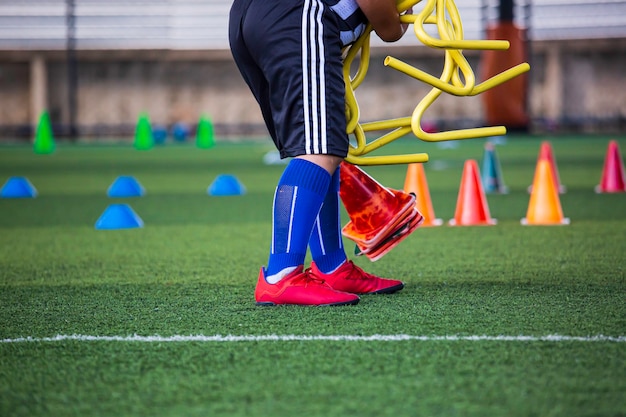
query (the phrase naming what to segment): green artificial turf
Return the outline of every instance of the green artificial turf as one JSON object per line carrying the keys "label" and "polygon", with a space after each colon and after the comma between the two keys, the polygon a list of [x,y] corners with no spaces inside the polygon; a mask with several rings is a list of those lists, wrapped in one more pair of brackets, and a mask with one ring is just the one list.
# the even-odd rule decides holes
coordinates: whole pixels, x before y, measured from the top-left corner
{"label": "green artificial turf", "polygon": [[[626,194],[596,194],[608,141],[614,138],[626,149],[624,137],[535,137],[510,135],[496,149],[509,194],[486,194],[495,226],[420,228],[376,263],[352,254],[353,242],[344,240],[353,260],[371,273],[403,279],[406,289],[390,296],[363,296],[358,306],[330,308],[290,307],[263,308],[254,306],[253,291],[259,268],[268,258],[272,193],[284,166],[262,164],[264,154],[272,149],[268,142],[219,143],[209,150],[169,145],[139,152],[130,146],[63,145],[50,155],[37,155],[27,146],[0,146],[0,185],[11,176],[26,176],[37,189],[37,198],[0,200],[0,416],[296,416],[626,416],[626,297]],[[446,221],[453,217],[465,159],[482,160],[484,140],[462,141],[453,149],[413,140],[401,140],[383,149],[387,153],[429,152],[426,172],[435,214]],[[539,148],[542,141],[550,140],[565,193],[559,196],[564,215],[572,220],[568,226],[523,226]],[[396,335],[426,336],[426,340],[276,340],[143,342],[94,340],[17,341],[28,337],[39,339],[59,335],[116,336],[237,335],[241,336]],[[95,230],[95,222],[109,204],[128,203],[144,222],[143,229]],[[108,198],[105,192],[116,176],[133,175],[147,191],[139,198]],[[247,189],[243,196],[209,197],[207,188],[219,174],[234,174]],[[402,189],[407,166],[365,167],[366,171],[387,187]],[[622,337],[616,340],[558,339],[550,341],[471,339],[478,336],[511,336]],[[462,335],[461,340],[440,340],[439,336]]]}

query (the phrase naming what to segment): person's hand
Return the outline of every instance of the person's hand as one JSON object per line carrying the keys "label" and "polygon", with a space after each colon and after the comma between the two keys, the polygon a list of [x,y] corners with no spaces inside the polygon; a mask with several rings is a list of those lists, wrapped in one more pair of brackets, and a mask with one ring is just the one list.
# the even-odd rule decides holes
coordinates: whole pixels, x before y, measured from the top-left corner
{"label": "person's hand", "polygon": [[406,30],[407,25],[400,22],[396,0],[355,0],[372,26],[379,38],[386,42],[393,42],[401,38]]}
{"label": "person's hand", "polygon": [[[408,14],[412,14],[413,12],[413,10],[412,5],[411,7],[399,15],[401,15],[402,16]],[[407,23],[403,23],[402,26],[402,33],[404,34],[408,30],[409,24]]]}

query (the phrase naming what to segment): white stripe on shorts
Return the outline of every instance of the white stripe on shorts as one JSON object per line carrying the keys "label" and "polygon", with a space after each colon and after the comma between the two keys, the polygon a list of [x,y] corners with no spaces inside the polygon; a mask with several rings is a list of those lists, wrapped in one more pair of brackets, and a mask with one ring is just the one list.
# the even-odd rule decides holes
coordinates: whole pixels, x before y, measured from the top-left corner
{"label": "white stripe on shorts", "polygon": [[310,154],[327,153],[325,85],[325,60],[322,17],[325,6],[321,0],[305,0],[302,19],[302,60],[305,137],[305,153]]}

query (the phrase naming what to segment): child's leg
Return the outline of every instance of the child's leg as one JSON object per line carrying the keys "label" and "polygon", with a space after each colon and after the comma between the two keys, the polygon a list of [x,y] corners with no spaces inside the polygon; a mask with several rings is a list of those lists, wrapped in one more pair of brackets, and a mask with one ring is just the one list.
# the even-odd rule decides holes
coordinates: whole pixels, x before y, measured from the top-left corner
{"label": "child's leg", "polygon": [[347,259],[342,240],[339,200],[340,172],[341,167],[338,167],[333,175],[328,192],[325,197],[322,207],[315,223],[309,244],[313,260],[311,270],[314,275],[321,278],[335,290],[357,294],[391,293],[401,290],[404,286],[403,281],[382,278],[367,273]]}
{"label": "child's leg", "polygon": [[347,260],[342,240],[339,195],[339,180],[340,176],[339,172],[340,168],[337,168],[331,179],[329,188],[319,213],[315,222],[309,243],[313,260],[321,271],[328,274],[336,269]]}
{"label": "child's leg", "polygon": [[273,220],[271,249],[266,270],[266,280],[270,283],[276,282],[299,266],[303,265],[310,236],[324,198],[327,193],[331,177],[327,171],[317,165],[299,158],[294,158],[289,164],[284,171],[276,189],[273,204]]}

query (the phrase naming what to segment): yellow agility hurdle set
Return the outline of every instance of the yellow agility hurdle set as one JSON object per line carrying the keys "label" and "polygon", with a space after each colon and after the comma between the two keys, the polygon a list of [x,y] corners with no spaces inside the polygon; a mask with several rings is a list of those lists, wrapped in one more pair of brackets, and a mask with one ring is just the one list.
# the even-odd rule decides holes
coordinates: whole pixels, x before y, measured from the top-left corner
{"label": "yellow agility hurdle set", "polygon": [[[478,84],[473,71],[463,54],[462,50],[507,50],[511,44],[505,40],[464,40],[461,16],[453,0],[400,0],[397,5],[403,23],[412,25],[416,38],[423,44],[429,47],[442,50],[444,54],[444,66],[440,76],[436,77],[391,56],[387,56],[384,61],[385,65],[432,86],[430,91],[417,105],[411,115],[399,118],[361,123],[359,108],[354,91],[363,83],[368,70],[370,55],[370,39],[372,28],[370,24],[355,43],[346,48],[343,71],[346,88],[346,105],[347,133],[354,138],[356,145],[351,144],[346,161],[356,165],[374,165],[405,164],[428,161],[428,155],[424,153],[402,155],[364,156],[410,133],[423,141],[434,142],[505,135],[507,129],[503,126],[498,126],[464,129],[432,133],[424,131],[421,126],[421,121],[425,112],[443,92],[457,96],[475,96],[531,70],[528,63],[521,63]],[[368,142],[366,138],[366,132],[389,131]],[[430,36],[425,29],[425,25],[435,25],[439,38]],[[408,13],[418,2],[423,5],[419,14]],[[350,72],[354,63],[356,68],[354,75]]]}

